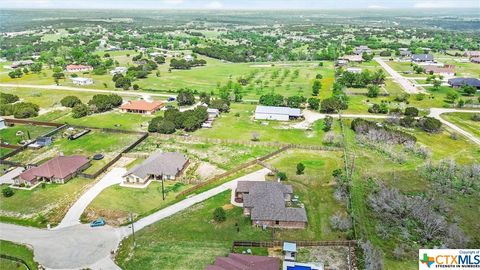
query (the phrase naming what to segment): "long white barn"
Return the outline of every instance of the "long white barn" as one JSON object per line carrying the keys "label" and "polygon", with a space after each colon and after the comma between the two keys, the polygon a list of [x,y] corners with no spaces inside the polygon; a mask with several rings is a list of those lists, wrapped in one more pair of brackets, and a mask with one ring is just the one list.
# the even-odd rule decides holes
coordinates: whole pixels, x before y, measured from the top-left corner
{"label": "long white barn", "polygon": [[257,106],[256,108],[255,115],[255,119],[264,120],[269,120],[288,121],[293,118],[297,118],[302,116],[301,110],[297,108],[284,107],[264,106]]}

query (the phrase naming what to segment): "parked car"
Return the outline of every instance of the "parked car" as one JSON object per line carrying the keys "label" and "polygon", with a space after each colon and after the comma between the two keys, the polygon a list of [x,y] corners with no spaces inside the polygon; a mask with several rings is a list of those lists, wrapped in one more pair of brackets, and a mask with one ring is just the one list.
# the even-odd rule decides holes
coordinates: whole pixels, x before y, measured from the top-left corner
{"label": "parked car", "polygon": [[168,97],[168,102],[172,102],[176,100],[175,99],[174,97],[170,97],[169,99]]}
{"label": "parked car", "polygon": [[104,219],[103,218],[99,218],[94,221],[90,223],[90,227],[97,227],[104,226],[106,223]]}

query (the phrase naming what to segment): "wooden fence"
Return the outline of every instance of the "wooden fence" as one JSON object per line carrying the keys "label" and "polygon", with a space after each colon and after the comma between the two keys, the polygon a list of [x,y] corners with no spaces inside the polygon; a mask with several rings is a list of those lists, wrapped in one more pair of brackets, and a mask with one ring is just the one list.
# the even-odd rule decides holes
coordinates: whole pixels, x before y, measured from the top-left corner
{"label": "wooden fence", "polygon": [[20,119],[6,118],[4,119],[7,124],[9,123],[26,124],[37,125],[42,126],[46,126],[59,127],[65,124],[49,122],[30,120]]}
{"label": "wooden fence", "polygon": [[285,151],[291,147],[287,146],[273,152],[251,161],[242,164],[229,171],[214,176],[208,180],[198,184],[194,186],[183,191],[176,195],[176,198],[186,195],[201,188],[217,181],[223,178],[225,178],[234,174],[246,168],[254,165],[264,161],[272,157],[277,155],[282,152]]}
{"label": "wooden fence", "polygon": [[285,241],[288,242],[294,242],[298,246],[302,247],[325,246],[338,246],[353,247],[357,244],[355,240],[350,240],[328,241],[290,241],[287,240],[283,241],[234,241],[231,248],[238,247],[266,247],[270,248],[275,247],[281,247]]}
{"label": "wooden fence", "polygon": [[239,144],[249,146],[254,146],[277,147],[281,148],[283,147],[287,147],[299,149],[313,150],[326,151],[340,151],[343,149],[339,147],[322,146],[318,145],[312,145],[294,144],[274,142],[252,141],[240,140],[224,139],[214,138],[210,138],[195,136],[184,136],[172,134],[168,134],[150,133],[150,136],[155,138],[156,137],[164,139],[173,139],[182,141],[187,142],[200,142],[204,143],[227,144]]}

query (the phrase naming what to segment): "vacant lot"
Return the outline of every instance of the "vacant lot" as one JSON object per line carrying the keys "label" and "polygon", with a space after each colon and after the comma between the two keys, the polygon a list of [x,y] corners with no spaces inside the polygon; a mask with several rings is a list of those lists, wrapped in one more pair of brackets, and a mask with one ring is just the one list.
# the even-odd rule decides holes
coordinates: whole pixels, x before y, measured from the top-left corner
{"label": "vacant lot", "polygon": [[88,126],[88,127],[105,128],[117,129],[135,131],[146,131],[148,126],[149,121],[155,116],[153,115],[146,115],[131,113],[121,113],[116,111],[104,112],[106,113],[95,114],[80,118],[74,118],[69,114],[55,119],[55,122],[62,123],[67,123],[71,125]]}
{"label": "vacant lot", "polygon": [[13,145],[17,145],[23,141],[36,139],[38,137],[54,129],[55,127],[42,126],[23,124],[15,124],[14,126],[6,128],[0,130],[0,137],[3,143],[7,143]]}
{"label": "vacant lot", "polygon": [[93,181],[82,178],[73,178],[65,184],[49,184],[41,185],[32,190],[19,190],[15,189],[15,194],[11,197],[7,198],[3,196],[0,197],[0,221],[4,222],[8,222],[37,227],[46,227],[48,223],[53,224],[60,222],[69,207],[90,185]]}
{"label": "vacant lot", "polygon": [[442,114],[442,116],[441,117],[450,122],[458,126],[476,136],[480,138],[480,121],[473,121],[472,118],[474,114],[472,113],[449,113],[447,114]]}

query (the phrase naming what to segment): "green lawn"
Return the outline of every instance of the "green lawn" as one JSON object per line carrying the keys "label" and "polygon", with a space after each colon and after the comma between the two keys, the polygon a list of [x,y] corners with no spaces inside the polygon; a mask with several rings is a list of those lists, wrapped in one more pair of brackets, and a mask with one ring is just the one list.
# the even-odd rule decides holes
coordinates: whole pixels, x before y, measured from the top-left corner
{"label": "green lawn", "polygon": [[[253,120],[254,111],[256,106],[248,104],[232,104],[229,114],[224,114],[213,123],[213,128],[207,129],[201,129],[195,132],[194,135],[210,138],[231,139],[246,141],[250,141],[252,137],[252,133],[257,132],[260,136],[260,141],[276,142],[298,144],[322,145],[323,135],[324,133],[322,129],[323,125],[321,121],[316,122],[313,126],[313,130],[309,130],[293,129],[289,127],[297,122],[293,121],[286,122],[274,121]],[[264,126],[262,123],[268,123]],[[235,116],[238,112],[239,116]]]}
{"label": "green lawn", "polygon": [[478,121],[474,121],[471,119],[474,114],[472,113],[448,113],[446,114],[442,114],[441,117],[450,122],[460,127],[466,131],[469,132],[479,138],[480,138],[480,122]]}
{"label": "green lawn", "polygon": [[[38,264],[34,260],[33,251],[27,247],[23,245],[13,243],[8,241],[0,240],[0,254],[12,256],[21,259],[26,262],[26,263],[30,269],[38,269]],[[6,259],[0,259],[0,269],[10,270],[17,269],[28,269],[21,264],[19,268],[16,263]]]}
{"label": "green lawn", "polygon": [[[54,127],[42,126],[33,125],[15,124],[14,126],[3,129],[0,130],[0,137],[4,143],[8,143],[14,145],[18,144],[22,141],[32,139],[32,140],[54,129]],[[20,131],[24,134],[20,136],[15,135]]]}
{"label": "green lawn", "polygon": [[93,129],[91,132],[75,140],[69,140],[66,138],[62,137],[62,132],[57,133],[53,138],[54,142],[50,145],[37,150],[27,149],[10,158],[9,160],[26,163],[40,163],[49,159],[57,155],[61,152],[65,155],[83,155],[90,157],[98,153],[104,154],[105,158],[101,160],[97,161],[92,160],[92,165],[85,172],[92,173],[96,171],[109,161],[124,148],[140,136],[135,134],[111,133]]}
{"label": "green lawn", "polygon": [[71,125],[87,126],[91,127],[104,128],[118,129],[134,131],[146,131],[148,126],[149,121],[155,116],[153,115],[146,115],[131,113],[126,113],[114,112],[110,111],[112,112],[108,112],[97,114],[93,114],[85,117],[79,118],[74,118],[69,114],[59,118],[55,119],[55,122],[62,123],[67,123]]}
{"label": "green lawn", "polygon": [[[213,263],[216,256],[224,256],[228,254],[233,240],[253,240],[258,241],[269,240],[272,232],[258,228],[253,228],[249,219],[243,216],[241,208],[226,207],[227,219],[224,223],[217,223],[213,221],[212,214],[215,208],[228,205],[230,198],[230,191],[226,191],[175,215],[160,221],[142,230],[135,234],[137,248],[132,249],[132,236],[123,241],[117,254],[117,262],[122,269],[174,269],[180,266],[186,269],[202,269],[208,264]],[[238,233],[235,224],[240,228]]]}
{"label": "green lawn", "polygon": [[81,178],[73,178],[65,184],[46,184],[44,189],[41,185],[32,190],[19,190],[15,189],[15,194],[11,197],[7,198],[3,196],[0,197],[0,210],[2,214],[0,221],[38,227],[46,227],[47,223],[54,224],[59,223],[70,206],[91,184],[93,181]]}
{"label": "green lawn", "polygon": [[157,181],[153,181],[147,188],[142,189],[123,187],[116,185],[108,188],[101,192],[88,207],[85,211],[83,215],[85,221],[90,221],[94,220],[100,216],[104,218],[110,224],[119,225],[128,222],[128,216],[131,212],[135,219],[145,216],[161,209],[175,202],[175,196],[183,190],[191,186],[178,182],[170,181],[166,181],[164,185],[166,193],[165,200],[163,200],[161,183]]}

